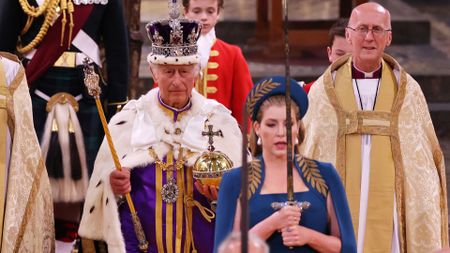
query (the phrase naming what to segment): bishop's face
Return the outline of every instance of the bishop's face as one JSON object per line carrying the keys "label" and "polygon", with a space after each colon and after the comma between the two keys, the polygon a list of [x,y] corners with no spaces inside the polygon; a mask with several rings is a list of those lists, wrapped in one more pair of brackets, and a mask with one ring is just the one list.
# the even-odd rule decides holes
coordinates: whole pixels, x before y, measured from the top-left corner
{"label": "bishop's face", "polygon": [[152,65],[151,68],[155,82],[157,82],[160,89],[160,96],[164,103],[172,107],[180,109],[184,107],[188,103],[191,96],[192,91],[199,72],[199,68],[198,64],[193,64],[191,65]]}
{"label": "bishop's face", "polygon": [[352,46],[353,59],[356,66],[363,71],[370,72],[376,70],[380,65],[382,56],[386,47],[390,45],[392,38],[392,34],[390,30],[390,20],[388,14],[376,8],[361,8],[362,10],[355,12],[349,22],[349,28],[346,29],[346,38]]}

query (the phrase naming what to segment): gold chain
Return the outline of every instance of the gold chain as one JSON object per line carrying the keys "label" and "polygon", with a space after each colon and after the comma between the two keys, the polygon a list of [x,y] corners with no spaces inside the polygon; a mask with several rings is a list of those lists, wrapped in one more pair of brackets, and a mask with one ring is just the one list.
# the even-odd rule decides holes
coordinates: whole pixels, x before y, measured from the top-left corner
{"label": "gold chain", "polygon": [[38,17],[44,13],[46,11],[49,4],[52,0],[45,0],[43,4],[42,5],[38,7],[32,6],[28,3],[28,0],[19,0],[19,2],[22,8],[27,15],[34,17]]}

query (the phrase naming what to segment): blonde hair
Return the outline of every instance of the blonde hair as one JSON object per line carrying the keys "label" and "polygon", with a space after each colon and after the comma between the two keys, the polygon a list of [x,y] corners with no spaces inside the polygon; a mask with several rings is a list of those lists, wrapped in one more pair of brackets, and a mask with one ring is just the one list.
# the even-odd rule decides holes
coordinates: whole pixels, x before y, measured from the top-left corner
{"label": "blonde hair", "polygon": [[[256,116],[256,120],[260,125],[264,113],[266,109],[272,106],[285,106],[286,101],[284,95],[276,95],[268,98],[262,103]],[[299,123],[299,129],[297,139],[298,137],[298,147],[304,141],[305,135],[305,128],[303,122],[301,121],[300,110],[299,106],[295,102],[291,101],[291,108],[294,112],[296,119]],[[261,154],[262,150],[261,146],[257,144],[258,137],[256,134],[254,129],[252,128],[250,135],[249,144],[251,152],[253,156],[257,156]]]}

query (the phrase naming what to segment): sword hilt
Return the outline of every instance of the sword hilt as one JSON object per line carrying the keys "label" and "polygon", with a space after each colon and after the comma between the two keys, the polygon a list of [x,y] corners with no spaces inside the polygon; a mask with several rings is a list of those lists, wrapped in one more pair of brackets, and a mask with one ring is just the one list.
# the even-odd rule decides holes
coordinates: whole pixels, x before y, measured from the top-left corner
{"label": "sword hilt", "polygon": [[287,201],[285,202],[273,202],[271,205],[271,207],[275,210],[279,210],[284,207],[287,206],[296,206],[300,208],[300,212],[302,212],[310,207],[310,202],[306,201],[299,202],[297,201]]}
{"label": "sword hilt", "polygon": [[[296,206],[300,208],[300,213],[307,209],[311,206],[311,203],[307,201],[303,201],[299,202],[295,200],[294,201],[278,202],[273,202],[271,205],[271,207],[275,210],[279,210],[284,207],[287,206]],[[294,248],[291,246],[288,248],[291,250]]]}

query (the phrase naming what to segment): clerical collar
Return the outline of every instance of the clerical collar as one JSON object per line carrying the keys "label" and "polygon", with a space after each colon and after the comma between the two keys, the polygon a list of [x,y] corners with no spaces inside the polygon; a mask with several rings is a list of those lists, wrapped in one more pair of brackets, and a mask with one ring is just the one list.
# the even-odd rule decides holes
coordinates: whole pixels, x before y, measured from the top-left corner
{"label": "clerical collar", "polygon": [[164,103],[160,96],[160,94],[158,91],[158,99],[161,107],[163,108],[166,113],[173,117],[173,122],[175,122],[183,115],[181,115],[182,113],[187,111],[191,108],[192,104],[191,99],[183,108],[179,109],[172,107]]}
{"label": "clerical collar", "polygon": [[376,70],[372,72],[366,72],[359,70],[353,63],[352,66],[352,78],[355,79],[377,79],[381,78],[382,69],[380,63],[380,67]]}

